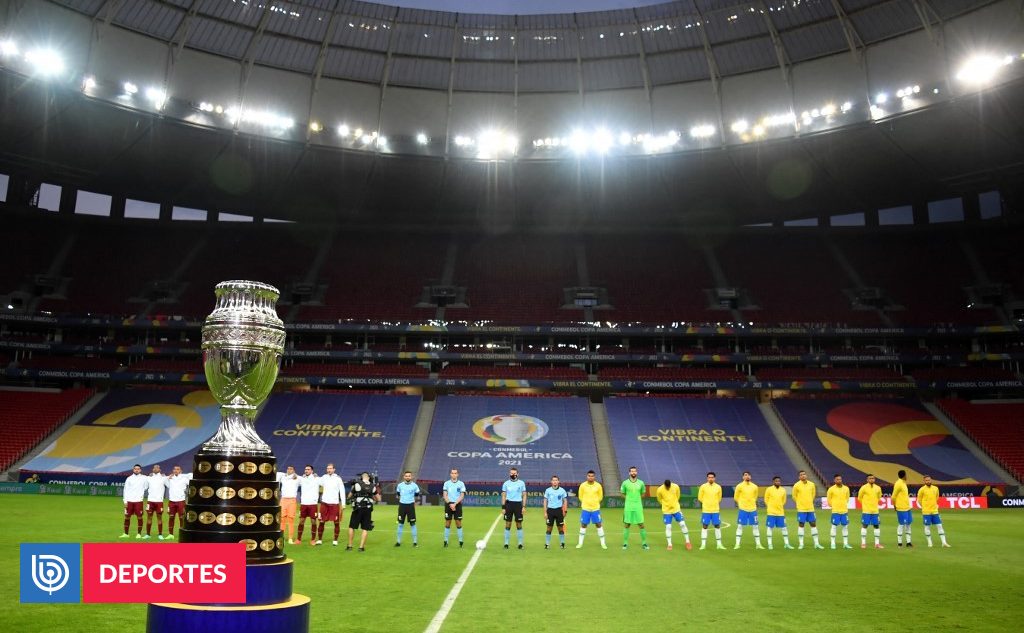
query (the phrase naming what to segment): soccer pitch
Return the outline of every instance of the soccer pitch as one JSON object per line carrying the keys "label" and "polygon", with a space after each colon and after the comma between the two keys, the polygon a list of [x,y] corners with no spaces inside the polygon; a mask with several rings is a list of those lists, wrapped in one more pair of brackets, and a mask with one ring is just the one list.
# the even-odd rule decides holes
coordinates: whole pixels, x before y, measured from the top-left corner
{"label": "soccer pitch", "polygon": [[[851,525],[852,551],[817,551],[809,549],[789,551],[781,549],[781,534],[775,533],[775,551],[755,551],[748,527],[742,551],[733,551],[735,511],[724,511],[723,541],[729,551],[715,551],[712,531],[708,551],[699,551],[699,513],[685,511],[695,548],[688,552],[676,527],[673,551],[666,551],[660,513],[647,509],[649,551],[642,551],[635,527],[627,551],[622,550],[621,510],[603,509],[609,550],[603,551],[591,526],[583,550],[576,550],[579,510],[569,512],[566,551],[559,551],[554,533],[552,550],[545,550],[541,509],[529,508],[525,524],[525,550],[516,551],[514,525],[511,550],[502,549],[503,522],[498,524],[440,630],[455,633],[505,629],[521,632],[672,631],[693,628],[710,631],[928,631],[1016,631],[1024,612],[1024,512],[1006,509],[943,514],[951,549],[926,548],[919,514],[915,513],[914,550],[896,548],[894,512],[883,513],[883,550],[859,549],[859,525]],[[474,545],[495,524],[498,508],[466,508],[464,549],[458,549],[453,525],[451,547],[441,548],[442,518],[440,507],[418,508],[420,547],[413,550],[408,526],[400,549],[393,547],[395,506],[381,506],[374,511],[376,526],[365,553],[344,551],[345,532],[338,548],[330,546],[331,525],[325,545],[313,549],[307,544],[287,548],[296,565],[295,591],[312,597],[312,632],[424,632],[476,551]],[[122,527],[119,499],[4,495],[0,526],[0,563],[7,572],[0,581],[4,604],[0,614],[0,631],[136,633],[145,630],[145,605],[23,605],[18,602],[18,544],[22,542],[114,542]],[[788,517],[791,543],[796,544],[795,515]],[[821,523],[822,543],[828,548],[828,526]]]}

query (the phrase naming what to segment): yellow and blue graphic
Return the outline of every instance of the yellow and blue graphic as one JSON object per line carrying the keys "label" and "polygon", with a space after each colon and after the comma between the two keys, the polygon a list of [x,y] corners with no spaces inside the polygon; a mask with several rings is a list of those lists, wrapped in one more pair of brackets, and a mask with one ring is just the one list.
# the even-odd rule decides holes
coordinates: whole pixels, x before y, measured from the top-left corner
{"label": "yellow and blue graphic", "polygon": [[869,473],[886,482],[896,481],[898,470],[905,469],[911,484],[921,483],[924,475],[930,475],[938,484],[967,485],[997,481],[997,477],[966,449],[945,425],[914,400],[901,399],[886,401],[854,401],[848,402],[787,400],[776,403],[782,415],[815,464],[828,476],[835,471],[850,475],[851,469],[863,475]]}
{"label": "yellow and blue graphic", "polygon": [[68,429],[23,468],[32,472],[55,471],[71,473],[116,473],[129,471],[134,463],[148,464],[162,463],[178,459],[183,467],[187,467],[196,448],[214,434],[220,422],[219,406],[208,391],[175,390],[127,390],[110,392],[83,419]]}

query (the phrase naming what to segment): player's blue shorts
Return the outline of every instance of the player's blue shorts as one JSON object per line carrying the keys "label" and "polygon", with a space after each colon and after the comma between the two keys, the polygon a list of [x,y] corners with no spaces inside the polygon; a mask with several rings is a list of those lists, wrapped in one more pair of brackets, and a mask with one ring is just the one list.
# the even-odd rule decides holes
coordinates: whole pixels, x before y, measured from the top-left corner
{"label": "player's blue shorts", "polygon": [[685,520],[681,512],[677,512],[673,514],[663,514],[663,520],[665,525],[670,525],[674,519],[677,523],[685,523]]}
{"label": "player's blue shorts", "polygon": [[935,514],[927,515],[923,515],[923,523],[925,526],[934,525],[941,525],[942,523],[940,515],[937,513]]}
{"label": "player's blue shorts", "polygon": [[586,526],[592,523],[596,524],[603,523],[599,509],[594,511],[584,510],[581,511],[580,519],[581,525]]}
{"label": "player's blue shorts", "polygon": [[862,526],[866,527],[866,526],[870,525],[876,527],[880,527],[879,514],[875,513],[876,514],[862,514]]}
{"label": "player's blue shorts", "polygon": [[755,527],[758,523],[757,511],[752,511],[738,510],[738,525],[743,526],[749,525]]}
{"label": "player's blue shorts", "polygon": [[798,512],[798,523],[816,523],[816,519],[815,512],[811,511],[812,512]]}
{"label": "player's blue shorts", "polygon": [[841,514],[832,513],[831,518],[831,525],[836,526],[849,526],[849,517],[847,513]]}
{"label": "player's blue shorts", "polygon": [[778,516],[768,515],[767,518],[766,527],[770,529],[771,528],[786,528],[785,520],[785,516]]}
{"label": "player's blue shorts", "polygon": [[900,511],[896,510],[898,525],[911,525],[913,521],[912,518],[912,512],[908,510],[909,511]]}
{"label": "player's blue shorts", "polygon": [[716,512],[717,513],[701,513],[701,522],[704,527],[706,527],[710,524],[717,526],[721,525],[720,517],[720,513]]}

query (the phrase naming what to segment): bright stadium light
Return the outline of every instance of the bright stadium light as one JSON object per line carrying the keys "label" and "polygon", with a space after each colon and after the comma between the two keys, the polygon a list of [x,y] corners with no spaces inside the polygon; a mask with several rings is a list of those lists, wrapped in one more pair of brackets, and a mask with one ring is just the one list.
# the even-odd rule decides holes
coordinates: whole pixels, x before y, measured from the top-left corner
{"label": "bright stadium light", "polygon": [[970,58],[961,66],[956,76],[957,79],[966,83],[974,85],[983,85],[992,81],[1003,66],[1007,65],[1013,61],[1012,57],[1000,59],[990,55],[978,55]]}
{"label": "bright stadium light", "polygon": [[888,95],[883,92],[876,95],[875,100],[875,105],[880,105],[886,103],[888,99]]}
{"label": "bright stadium light", "polygon": [[345,125],[346,124],[342,124],[337,127],[337,134],[344,137],[349,135],[350,131],[349,126]]}
{"label": "bright stadium light", "polygon": [[567,144],[571,151],[578,155],[581,155],[587,152],[590,146],[589,139],[581,130],[577,129],[571,133]]}
{"label": "bright stadium light", "polygon": [[54,76],[62,73],[65,69],[65,64],[61,56],[55,50],[44,48],[36,48],[25,53],[25,59],[33,68],[36,73],[43,76]]}
{"label": "bright stadium light", "polygon": [[320,133],[323,129],[323,125],[318,121],[314,120],[309,123],[309,130],[313,133]]}
{"label": "bright stadium light", "polygon": [[387,137],[382,135],[377,138],[377,143],[378,147],[387,147],[388,143],[388,139]]}
{"label": "bright stadium light", "polygon": [[420,145],[426,145],[430,142],[428,137],[425,133],[421,132],[416,135],[416,142]]}
{"label": "bright stadium light", "polygon": [[821,108],[821,114],[824,116],[829,117],[834,115],[836,111],[836,105],[829,103],[831,104],[827,104]]}
{"label": "bright stadium light", "polygon": [[848,101],[847,101],[842,104],[841,108],[841,112],[845,113],[850,111],[851,110],[853,106],[852,102]]}
{"label": "bright stadium light", "polygon": [[631,136],[628,132],[624,131],[619,134],[618,139],[619,144],[623,146],[627,146],[633,141]]}
{"label": "bright stadium light", "polygon": [[158,110],[163,108],[167,100],[167,95],[165,91],[161,89],[152,87],[146,89],[145,97]]}
{"label": "bright stadium light", "polygon": [[138,86],[131,82],[124,82],[122,86],[125,94],[130,96],[135,94],[139,91]]}
{"label": "bright stadium light", "polygon": [[714,135],[716,129],[713,125],[707,124],[698,125],[691,128],[690,133],[691,137],[699,139],[708,138]]}
{"label": "bright stadium light", "polygon": [[749,129],[749,125],[748,121],[744,119],[740,119],[732,123],[730,127],[731,131],[737,134],[743,134]]}
{"label": "bright stadium light", "polygon": [[593,135],[593,141],[592,145],[594,150],[599,154],[607,154],[614,143],[613,135],[605,128],[598,128]]}
{"label": "bright stadium light", "polygon": [[88,75],[83,78],[82,83],[82,91],[90,91],[95,88],[97,84],[95,79],[92,75]]}
{"label": "bright stadium light", "polygon": [[755,137],[759,137],[764,135],[766,130],[764,126],[760,124],[753,126],[751,132]]}
{"label": "bright stadium light", "polygon": [[19,48],[16,42],[12,40],[4,40],[0,42],[0,53],[4,56],[16,56],[19,52]]}

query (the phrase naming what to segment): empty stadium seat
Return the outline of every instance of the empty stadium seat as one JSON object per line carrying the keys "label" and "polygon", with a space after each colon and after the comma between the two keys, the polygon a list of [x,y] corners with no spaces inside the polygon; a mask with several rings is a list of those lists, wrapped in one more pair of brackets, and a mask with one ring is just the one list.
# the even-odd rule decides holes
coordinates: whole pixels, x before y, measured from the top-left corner
{"label": "empty stadium seat", "polygon": [[957,423],[964,432],[1018,480],[1024,479],[1024,403],[1016,402],[972,402],[956,399],[942,399],[937,403],[947,415]]}
{"label": "empty stadium seat", "polygon": [[93,394],[95,390],[78,388],[65,390],[57,393],[45,391],[0,390],[0,429],[4,440],[0,449],[0,471],[5,470],[29,451],[61,424],[85,402]]}

